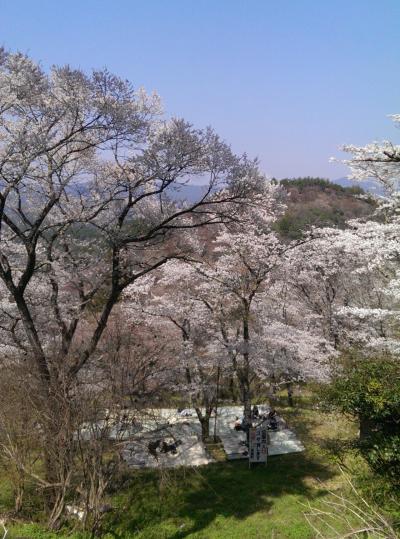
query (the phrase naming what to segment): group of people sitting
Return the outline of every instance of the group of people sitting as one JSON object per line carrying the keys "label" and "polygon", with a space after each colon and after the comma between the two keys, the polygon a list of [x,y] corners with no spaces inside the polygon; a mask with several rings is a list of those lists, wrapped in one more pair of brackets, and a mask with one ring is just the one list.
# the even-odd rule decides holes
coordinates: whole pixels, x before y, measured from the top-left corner
{"label": "group of people sitting", "polygon": [[177,410],[177,414],[181,417],[190,417],[193,415],[192,410],[188,408],[184,409],[182,408],[178,408]]}
{"label": "group of people sitting", "polygon": [[[272,430],[278,430],[278,419],[276,410],[272,409],[267,413],[260,414],[258,407],[254,405],[251,416],[252,418],[252,422],[257,422],[262,423],[267,422],[267,429]],[[237,431],[242,431],[247,432],[248,428],[252,426],[247,423],[244,416],[241,421],[237,416],[236,418],[234,428]]]}
{"label": "group of people sitting", "polygon": [[261,420],[261,422],[267,421],[268,423],[267,428],[271,430],[277,430],[278,426],[278,418],[276,410],[272,408],[268,413],[265,412],[260,414],[259,410],[257,406],[258,405],[254,405],[252,412],[252,417],[253,421]]}
{"label": "group of people sitting", "polygon": [[153,440],[148,443],[148,451],[152,456],[158,460],[158,453],[162,453],[166,454],[168,453],[177,454],[177,447],[182,444],[182,440],[174,440],[170,443],[166,441],[161,439],[156,439],[158,440]]}

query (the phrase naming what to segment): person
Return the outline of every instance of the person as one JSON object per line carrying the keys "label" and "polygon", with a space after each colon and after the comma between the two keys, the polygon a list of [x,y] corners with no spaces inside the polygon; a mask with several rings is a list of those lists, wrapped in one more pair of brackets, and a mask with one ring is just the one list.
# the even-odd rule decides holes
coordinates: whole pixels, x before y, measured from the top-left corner
{"label": "person", "polygon": [[237,431],[241,431],[242,429],[242,423],[239,418],[239,417],[236,416],[235,422],[234,425],[234,430]]}
{"label": "person", "polygon": [[243,417],[240,421],[239,417],[236,416],[235,422],[234,425],[234,429],[237,431],[242,431],[246,432],[247,428],[248,428],[246,422],[244,415]]}
{"label": "person", "polygon": [[157,461],[158,459],[157,449],[160,447],[161,443],[161,439],[157,439],[157,440],[150,441],[148,445],[148,451]]}
{"label": "person", "polygon": [[258,405],[254,405],[252,413],[254,419],[259,418],[259,410],[257,406]]}
{"label": "person", "polygon": [[168,443],[165,441],[162,442],[160,452],[165,453],[169,453],[170,451],[173,455],[177,453],[177,447],[182,444],[181,440],[175,440],[171,443]]}
{"label": "person", "polygon": [[278,422],[276,410],[272,409],[271,410],[268,415],[268,428],[271,430],[277,430],[278,426]]}

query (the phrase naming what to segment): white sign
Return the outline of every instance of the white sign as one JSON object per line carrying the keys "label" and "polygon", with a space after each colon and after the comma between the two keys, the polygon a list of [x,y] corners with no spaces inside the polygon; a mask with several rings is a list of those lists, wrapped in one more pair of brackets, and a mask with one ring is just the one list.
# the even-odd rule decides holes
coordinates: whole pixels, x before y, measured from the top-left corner
{"label": "white sign", "polygon": [[267,446],[268,440],[268,434],[266,426],[260,426],[255,428],[250,428],[249,435],[249,462],[262,462],[266,463],[268,450]]}

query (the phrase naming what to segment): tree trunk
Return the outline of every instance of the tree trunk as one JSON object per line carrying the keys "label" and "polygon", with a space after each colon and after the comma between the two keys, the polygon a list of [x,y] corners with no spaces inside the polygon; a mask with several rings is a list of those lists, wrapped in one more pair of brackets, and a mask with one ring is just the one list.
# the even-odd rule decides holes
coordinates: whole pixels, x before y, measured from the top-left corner
{"label": "tree trunk", "polygon": [[209,419],[208,417],[204,417],[201,422],[201,428],[202,436],[202,440],[205,441],[209,438],[210,434],[209,427]]}
{"label": "tree trunk", "polygon": [[229,380],[229,391],[231,396],[232,402],[236,403],[237,401],[237,394],[235,386],[235,384],[233,376],[231,376]]}
{"label": "tree trunk", "polygon": [[359,437],[360,441],[362,441],[366,439],[374,432],[376,425],[374,421],[364,416],[360,415],[359,420],[360,428]]}
{"label": "tree trunk", "polygon": [[250,425],[252,421],[251,406],[251,397],[249,385],[248,383],[244,383],[243,385],[242,383],[242,402],[244,409],[244,415],[245,421],[247,425]]}
{"label": "tree trunk", "polygon": [[24,485],[23,481],[19,482],[18,480],[18,483],[15,488],[14,499],[14,505],[15,513],[20,513],[22,509],[23,504],[24,490]]}
{"label": "tree trunk", "polygon": [[243,350],[242,354],[243,358],[243,368],[241,371],[241,381],[240,379],[242,394],[242,401],[244,408],[244,415],[246,426],[247,428],[251,426],[252,421],[251,408],[250,374],[250,359],[249,350],[250,344],[249,321],[249,307],[247,303],[244,304],[243,323]]}
{"label": "tree trunk", "polygon": [[197,407],[195,408],[201,427],[201,432],[202,440],[203,442],[207,440],[209,438],[210,434],[210,418],[212,410],[212,407],[207,407],[206,406],[204,416],[202,413],[201,409]]}
{"label": "tree trunk", "polygon": [[56,452],[58,448],[54,448],[53,444],[49,443],[49,445],[45,450],[45,455],[44,459],[45,467],[45,480],[50,486],[44,490],[45,498],[45,504],[48,515],[48,525],[49,529],[54,530],[58,529],[60,518],[64,512],[66,491],[68,484],[69,474],[70,470],[65,466],[66,462],[59,462],[58,455]]}
{"label": "tree trunk", "polygon": [[276,404],[276,380],[274,375],[272,375],[268,393],[268,397],[271,408],[274,408]]}
{"label": "tree trunk", "polygon": [[76,412],[73,399],[62,385],[55,381],[50,395],[42,410],[42,427],[44,432],[43,441],[45,480],[49,486],[44,490],[47,509],[49,515],[48,520],[49,529],[57,529],[65,507],[65,499],[70,483],[74,453],[74,428]]}
{"label": "tree trunk", "polygon": [[57,530],[60,526],[60,520],[65,508],[65,498],[66,492],[65,488],[60,488],[56,493],[55,499],[53,501],[53,505],[50,514],[48,518],[48,526],[50,530]]}
{"label": "tree trunk", "polygon": [[287,390],[288,406],[290,407],[294,407],[293,392],[292,382],[287,382],[286,385]]}
{"label": "tree trunk", "polygon": [[214,442],[217,442],[217,422],[219,407],[219,398],[220,378],[220,366],[218,363],[217,371],[216,392],[215,399],[214,414],[215,412],[214,425]]}

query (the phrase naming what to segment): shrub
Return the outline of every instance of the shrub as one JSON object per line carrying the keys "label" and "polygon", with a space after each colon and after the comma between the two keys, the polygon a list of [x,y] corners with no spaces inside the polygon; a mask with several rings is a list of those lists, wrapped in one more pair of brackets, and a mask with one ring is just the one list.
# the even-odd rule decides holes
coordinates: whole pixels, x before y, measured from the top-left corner
{"label": "shrub", "polygon": [[360,436],[355,445],[357,449],[367,462],[374,472],[386,478],[396,489],[400,489],[400,364],[398,359],[389,357],[362,359],[352,356],[342,361],[334,377],[332,384],[323,390],[323,400],[328,406],[358,419],[360,423]]}

